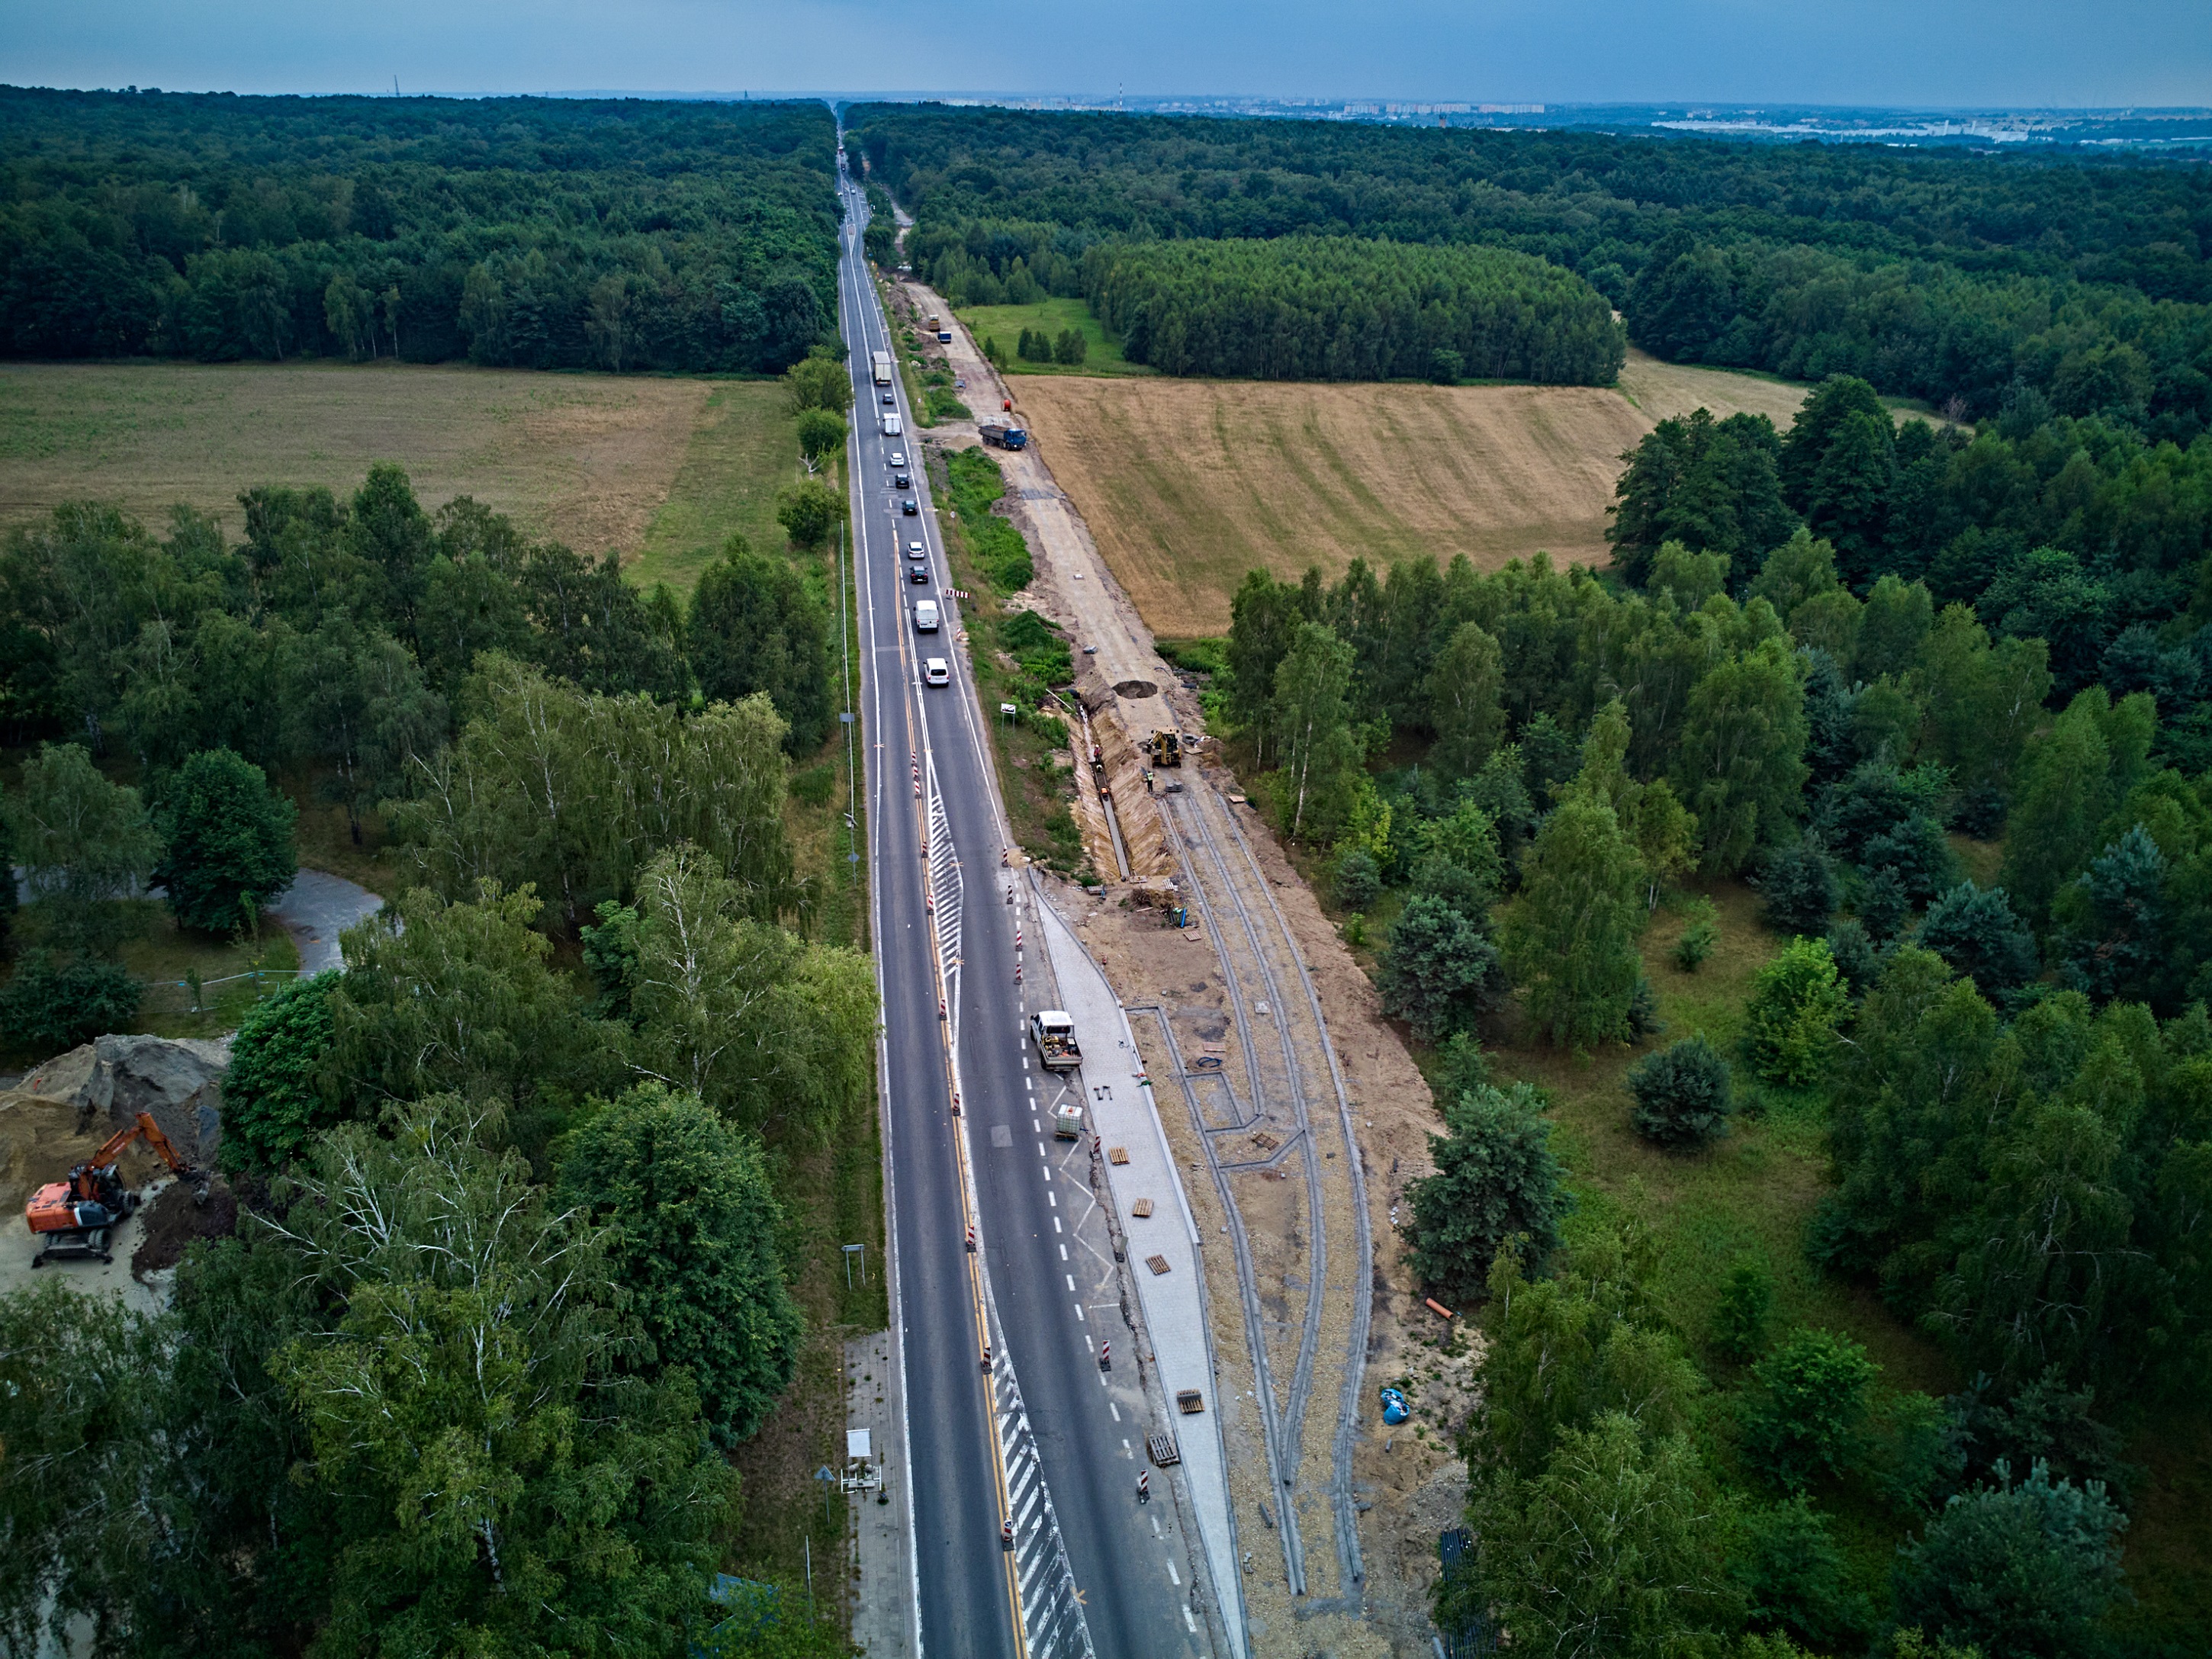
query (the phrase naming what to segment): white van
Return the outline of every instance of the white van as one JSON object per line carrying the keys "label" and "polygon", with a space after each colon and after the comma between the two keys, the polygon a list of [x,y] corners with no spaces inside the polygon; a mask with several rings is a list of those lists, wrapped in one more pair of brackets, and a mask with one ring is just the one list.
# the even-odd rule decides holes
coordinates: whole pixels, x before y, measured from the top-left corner
{"label": "white van", "polygon": [[923,666],[923,676],[926,684],[932,686],[949,685],[950,674],[948,659],[939,657],[931,657],[925,659]]}
{"label": "white van", "polygon": [[935,632],[939,628],[939,611],[936,601],[924,599],[915,603],[913,611],[915,626],[918,632]]}
{"label": "white van", "polygon": [[881,418],[881,434],[887,437],[901,435],[903,432],[901,418],[896,413],[886,413]]}

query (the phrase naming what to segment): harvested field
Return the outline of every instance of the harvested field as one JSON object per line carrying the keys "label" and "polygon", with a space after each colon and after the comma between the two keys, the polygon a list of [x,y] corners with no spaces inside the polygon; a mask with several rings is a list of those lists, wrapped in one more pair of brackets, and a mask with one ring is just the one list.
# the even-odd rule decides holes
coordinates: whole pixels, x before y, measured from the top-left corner
{"label": "harvested field", "polygon": [[[419,499],[432,507],[464,493],[592,556],[615,547],[633,554],[653,544],[678,556],[741,528],[757,538],[775,490],[795,470],[781,388],[773,383],[548,374],[446,366],[325,363],[214,365],[135,363],[10,364],[0,369],[0,528],[37,519],[63,501],[91,498],[117,502],[157,529],[178,501],[217,514],[239,532],[238,491],[258,483],[320,483],[349,493],[375,460],[394,460],[408,470]],[[734,486],[732,473],[772,475],[761,491]]]}
{"label": "harvested field", "polygon": [[1670,365],[1632,351],[1619,388],[1312,384],[1058,376],[1017,381],[1022,413],[1110,568],[1154,632],[1179,637],[1225,633],[1234,586],[1255,566],[1294,580],[1311,564],[1333,580],[1357,556],[1381,568],[1408,556],[1465,554],[1482,569],[1542,550],[1561,561],[1595,564],[1608,556],[1604,534],[1623,456],[1658,420],[1705,405],[1722,416],[1746,410],[1790,424],[1807,388],[1765,377]]}
{"label": "harvested field", "polygon": [[1231,592],[1248,568],[1262,566],[1293,580],[1310,563],[1332,578],[1358,556],[1382,565],[1420,554],[1465,554],[1486,568],[1538,549],[1584,563],[1606,556],[1603,532],[1620,457],[1650,424],[1611,389],[1288,384],[1042,377],[1019,381],[1020,404],[1058,481],[1075,501],[1107,562],[1154,631],[1182,635],[1225,632]]}
{"label": "harvested field", "polygon": [[[1789,428],[1811,386],[1766,374],[1668,363],[1632,348],[1618,380],[1619,389],[1650,422],[1687,414],[1702,405],[1721,418],[1739,412],[1767,415],[1782,431]],[[1884,398],[1896,419],[1936,418],[1923,404],[1900,398]]]}

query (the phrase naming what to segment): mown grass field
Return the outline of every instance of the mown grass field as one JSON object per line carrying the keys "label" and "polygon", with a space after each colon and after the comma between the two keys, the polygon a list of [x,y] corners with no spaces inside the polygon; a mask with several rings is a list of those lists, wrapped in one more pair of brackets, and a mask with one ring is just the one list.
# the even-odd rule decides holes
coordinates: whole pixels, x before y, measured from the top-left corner
{"label": "mown grass field", "polygon": [[[995,337],[1006,355],[1006,372],[1023,374],[1101,377],[1153,375],[1156,372],[1147,366],[1127,362],[1085,300],[1079,298],[1050,298],[1033,305],[966,307],[955,313],[973,335],[980,350],[986,337]],[[1014,354],[1023,329],[1042,329],[1054,337],[1071,326],[1081,331],[1088,340],[1088,354],[1084,364],[1071,366],[1023,361]]]}
{"label": "mown grass field", "polygon": [[732,532],[744,534],[757,552],[774,552],[786,546],[785,534],[774,518],[777,491],[804,477],[793,417],[781,384],[762,381],[713,381],[683,445],[680,463],[643,533],[630,574],[646,586],[662,580],[687,594]]}
{"label": "mown grass field", "polygon": [[200,364],[133,363],[11,364],[0,368],[0,531],[40,518],[64,500],[114,501],[159,532],[173,504],[185,503],[221,517],[234,538],[242,531],[238,492],[257,483],[322,484],[349,494],[377,460],[403,465],[428,508],[465,493],[514,518],[532,534],[556,538],[592,556],[619,549],[645,580],[666,580],[684,590],[733,529],[770,550],[782,544],[773,515],[775,492],[799,472],[793,428],[781,387],[772,382],[550,374],[389,363]]}

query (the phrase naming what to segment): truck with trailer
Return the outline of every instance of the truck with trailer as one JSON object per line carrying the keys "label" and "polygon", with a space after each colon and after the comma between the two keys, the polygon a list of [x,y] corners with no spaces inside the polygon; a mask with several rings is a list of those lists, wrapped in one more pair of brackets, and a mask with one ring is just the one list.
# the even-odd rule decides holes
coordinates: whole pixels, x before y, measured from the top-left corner
{"label": "truck with trailer", "polygon": [[1041,1010],[1031,1016],[1030,1030],[1043,1069],[1054,1072],[1073,1071],[1081,1065],[1081,1052],[1073,1031],[1072,1017],[1063,1010]]}
{"label": "truck with trailer", "polygon": [[872,363],[874,383],[879,386],[892,385],[894,378],[894,367],[890,354],[886,350],[878,350],[872,353]]}
{"label": "truck with trailer", "polygon": [[1024,428],[1003,422],[990,422],[981,424],[978,428],[979,435],[985,445],[1015,451],[1026,448],[1029,435]]}

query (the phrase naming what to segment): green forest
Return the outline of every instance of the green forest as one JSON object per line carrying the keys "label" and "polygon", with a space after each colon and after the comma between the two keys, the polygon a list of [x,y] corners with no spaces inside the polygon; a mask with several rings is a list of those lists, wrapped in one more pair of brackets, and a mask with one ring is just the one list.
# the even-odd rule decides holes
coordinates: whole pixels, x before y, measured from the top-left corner
{"label": "green forest", "polygon": [[[2121,1538],[2143,1475],[2123,1450],[2195,1409],[2193,1382],[2212,1353],[2212,1283],[2198,1240],[2212,1205],[2212,753],[2207,750],[2206,448],[2157,445],[2110,416],[1897,429],[1866,383],[1840,376],[1815,389],[1787,434],[1754,416],[1665,422],[1626,459],[1610,570],[1557,569],[1541,556],[1491,574],[1425,561],[1296,585],[1248,575],[1206,695],[1358,943],[1371,912],[1382,1003],[1429,1052],[1443,1120],[1433,1175],[1410,1189],[1414,1265],[1434,1294],[1485,1310],[1485,1403],[1471,1435],[1473,1567],[1444,1583],[1438,1618],[1459,1632],[1613,1631],[1608,1651],[1657,1652],[1747,1630],[1747,1653],[1855,1652],[1897,1629],[1993,1656],[2186,1652],[2124,1624]],[[1940,1347],[1969,1388],[1942,1399],[1893,1385],[1851,1337],[1778,1322],[1771,1260],[1739,1261],[1707,1331],[1683,1328],[1656,1299],[1662,1241],[1603,1201],[1578,1224],[1541,1090],[1495,1081],[1486,1042],[1577,1056],[1634,1045],[1621,1108],[1640,1140],[1665,1157],[1695,1159],[1748,1117],[1811,1113],[1822,1129],[1831,1184],[1799,1246],[1816,1273],[1863,1291]],[[1748,881],[1778,950],[1754,975],[1729,1042],[1664,1026],[1638,942],[1662,907],[1685,914],[1674,964],[1693,975],[1716,945],[1711,893]],[[1573,1535],[1574,1519],[1657,1485],[1669,1499],[1601,1548]],[[1638,1603],[1632,1588],[1648,1571],[1686,1589]]]}
{"label": "green forest", "polygon": [[0,356],[45,358],[153,355],[210,360],[381,357],[543,368],[779,372],[835,331],[835,124],[823,105],[537,99],[278,98],[0,89]]}
{"label": "green forest", "polygon": [[1626,315],[1631,341],[1662,357],[1760,369],[1810,380],[1840,373],[1974,418],[2019,406],[2076,416],[2117,412],[2152,436],[2187,444],[2212,423],[2212,282],[2203,257],[2212,230],[2212,180],[2200,164],[2066,155],[1992,156],[1816,144],[1783,147],[1597,133],[1439,131],[1365,125],[869,105],[848,111],[848,143],[917,219],[908,245],[917,270],[957,305],[1014,303],[1087,292],[1085,256],[1100,243],[1347,236],[1413,244],[1476,244],[1529,253],[1578,273]]}
{"label": "green forest", "polygon": [[[796,1610],[812,1494],[738,1488],[750,1445],[774,1414],[805,1459],[819,1424],[821,1327],[881,1324],[881,1289],[843,1290],[828,1237],[878,1239],[872,1109],[877,989],[856,937],[850,879],[799,876],[791,804],[830,799],[837,643],[823,585],[842,498],[810,478],[779,502],[789,551],[730,542],[685,602],[518,530],[465,496],[427,511],[398,467],[376,465],[352,496],[268,485],[241,491],[244,539],[182,507],[160,532],[89,503],[12,533],[0,558],[11,786],[0,793],[0,834],[30,897],[0,906],[0,1019],[10,1058],[30,1062],[131,1022],[141,993],[117,951],[149,922],[150,881],[181,932],[216,940],[243,932],[295,875],[300,803],[331,802],[397,872],[389,904],[343,934],[342,968],[284,984],[245,1012],[223,1085],[221,1170],[241,1211],[237,1235],[191,1250],[164,1311],[89,1319],[60,1273],[0,1298],[0,1647],[28,1653],[80,1617],[100,1653],[363,1650],[844,1652],[841,1630]],[[844,427],[846,372],[824,356],[786,377],[803,432]]]}
{"label": "green forest", "polygon": [[1314,380],[1424,378],[1453,384],[1466,376],[1562,384],[1610,385],[1623,361],[1621,333],[1603,296],[1572,274],[1526,255],[1492,249],[1409,247],[1342,237],[1285,243],[1186,240],[1097,246],[1084,259],[1086,297],[1103,324],[1120,336],[1125,356],[1170,374]]}

